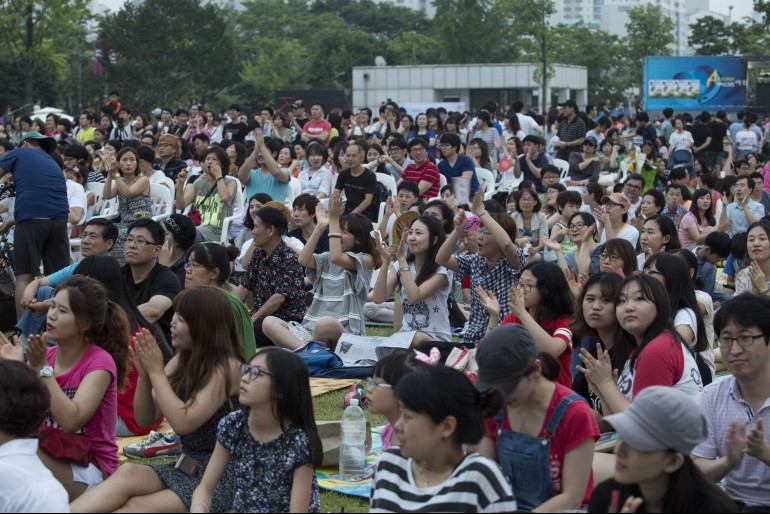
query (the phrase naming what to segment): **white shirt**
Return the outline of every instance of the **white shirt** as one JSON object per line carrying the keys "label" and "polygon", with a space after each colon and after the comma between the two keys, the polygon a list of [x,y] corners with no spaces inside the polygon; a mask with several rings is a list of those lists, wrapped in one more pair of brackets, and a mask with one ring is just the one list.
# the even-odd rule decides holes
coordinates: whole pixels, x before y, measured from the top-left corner
{"label": "white shirt", "polygon": [[69,503],[69,497],[65,489],[54,477],[37,456],[38,444],[37,439],[28,438],[12,440],[0,446],[0,512],[70,512]]}
{"label": "white shirt", "polygon": [[[631,244],[635,249],[639,238],[639,231],[632,225],[625,223],[619,232],[616,236],[616,238],[627,239]],[[606,227],[601,234],[600,243],[603,244],[606,242]]]}
{"label": "white shirt", "polygon": [[71,180],[66,180],[68,202],[69,208],[79,207],[83,209],[83,213],[87,213],[87,198],[83,186]]}
{"label": "white shirt", "polygon": [[517,113],[517,117],[519,121],[519,124],[523,132],[527,135],[531,135],[536,134],[539,127],[535,119],[525,114]]}

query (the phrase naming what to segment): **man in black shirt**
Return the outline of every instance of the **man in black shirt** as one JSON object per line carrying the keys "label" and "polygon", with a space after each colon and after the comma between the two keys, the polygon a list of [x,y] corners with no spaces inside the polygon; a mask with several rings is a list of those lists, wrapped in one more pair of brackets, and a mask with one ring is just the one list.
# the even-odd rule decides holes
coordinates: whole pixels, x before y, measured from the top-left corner
{"label": "man in black shirt", "polygon": [[249,132],[249,128],[245,123],[240,120],[241,108],[238,104],[233,104],[228,107],[227,113],[231,121],[225,125],[223,133],[223,138],[233,140],[233,141],[244,142],[246,136]]}
{"label": "man in black shirt", "polygon": [[713,169],[713,173],[717,176],[721,171],[724,149],[724,138],[728,131],[726,111],[718,111],[713,119],[707,125],[711,132],[711,142],[707,150],[706,156],[709,166]]}
{"label": "man in black shirt", "polygon": [[[294,111],[295,117],[294,121],[298,124],[301,129],[304,129],[304,125],[309,121],[309,119],[305,111],[305,106],[304,102],[300,98],[292,103],[292,107]],[[299,131],[300,134],[303,131]]]}
{"label": "man in black shirt", "polygon": [[710,113],[703,111],[694,122],[691,128],[689,129],[693,137],[693,153],[697,156],[703,152],[707,150],[711,144],[712,140],[712,134],[707,124],[710,121],[711,117]]}
{"label": "man in black shirt", "polygon": [[376,221],[378,213],[374,209],[373,201],[376,190],[377,181],[375,173],[364,167],[365,152],[364,148],[355,144],[351,144],[343,156],[344,164],[349,167],[340,173],[335,186],[335,191],[338,195],[343,190],[346,196],[345,214],[354,213],[363,214],[371,220]]}
{"label": "man in black shirt", "polygon": [[124,248],[124,256],[127,264],[123,267],[123,277],[139,310],[148,322],[157,323],[164,335],[167,342],[171,343],[170,325],[173,314],[172,301],[181,289],[179,282],[175,274],[167,267],[157,262],[165,236],[162,226],[157,222],[149,218],[143,218],[132,222],[129,226]]}

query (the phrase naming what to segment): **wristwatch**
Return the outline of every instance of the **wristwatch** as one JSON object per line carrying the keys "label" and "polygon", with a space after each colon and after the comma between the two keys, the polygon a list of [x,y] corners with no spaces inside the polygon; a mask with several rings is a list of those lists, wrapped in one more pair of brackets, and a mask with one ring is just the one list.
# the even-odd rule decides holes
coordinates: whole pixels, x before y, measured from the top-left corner
{"label": "wristwatch", "polygon": [[49,378],[53,376],[54,374],[54,370],[50,365],[46,365],[40,370],[39,375],[42,378]]}

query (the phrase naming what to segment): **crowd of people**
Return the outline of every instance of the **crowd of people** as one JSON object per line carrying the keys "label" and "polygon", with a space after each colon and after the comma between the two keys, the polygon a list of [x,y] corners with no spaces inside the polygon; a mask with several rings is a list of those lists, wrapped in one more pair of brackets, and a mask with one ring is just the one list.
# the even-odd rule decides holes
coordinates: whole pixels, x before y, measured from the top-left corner
{"label": "crowd of people", "polygon": [[[13,243],[17,317],[15,335],[0,337],[0,511],[142,512],[320,512],[316,471],[323,459],[303,350],[310,340],[335,351],[344,335],[366,336],[368,323],[386,323],[412,346],[380,358],[366,382],[369,410],[388,419],[372,483],[371,512],[434,511],[744,512],[770,512],[770,397],[770,182],[770,123],[744,111],[731,124],[725,113],[623,113],[567,101],[542,115],[517,102],[503,107],[488,101],[474,114],[432,109],[413,117],[389,99],[376,117],[367,106],[353,113],[296,100],[287,114],[267,105],[248,116],[235,104],[222,117],[198,105],[136,114],[113,93],[107,106],[81,112],[76,127],[61,117],[5,119],[7,140],[0,143],[0,234]],[[118,464],[117,437],[148,436],[125,454],[131,457],[180,456],[175,465]],[[174,214],[153,217],[154,188],[167,188]],[[475,366],[461,371],[445,364],[451,349],[470,350]],[[613,452],[598,451],[606,432],[615,432]],[[117,216],[99,213],[108,200],[117,200]],[[165,419],[172,431],[156,432]]]}

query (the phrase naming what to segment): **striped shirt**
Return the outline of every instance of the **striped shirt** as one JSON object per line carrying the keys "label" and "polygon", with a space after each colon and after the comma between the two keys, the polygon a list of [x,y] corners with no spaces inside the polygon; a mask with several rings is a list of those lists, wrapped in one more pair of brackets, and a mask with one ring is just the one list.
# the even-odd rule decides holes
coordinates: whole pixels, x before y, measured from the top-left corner
{"label": "striped shirt", "polygon": [[[770,407],[770,398],[766,399],[764,405],[755,413],[751,406],[742,398],[739,386],[734,376],[729,376],[706,387],[699,398],[706,416],[709,436],[692,451],[692,455],[708,459],[714,459],[727,455],[727,442],[731,424],[737,422],[746,425],[746,436],[755,428],[757,421],[761,418],[764,428],[764,438],[766,443],[770,443]],[[730,498],[749,507],[770,507],[770,467],[756,458],[745,454],[739,465],[727,474],[722,482],[725,491]]]}
{"label": "striped shirt", "polygon": [[463,459],[446,481],[439,485],[423,488],[417,487],[412,472],[412,459],[403,457],[399,448],[393,448],[383,453],[376,467],[370,503],[370,512],[511,512],[518,509],[510,484],[495,462],[478,454],[470,454]]}

